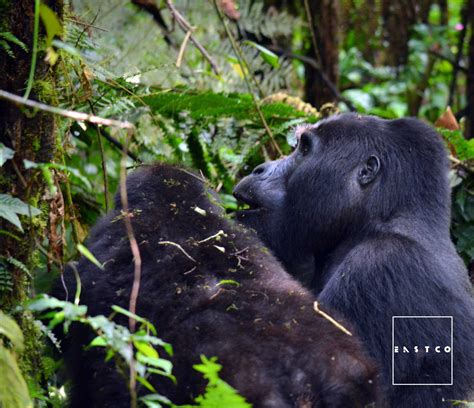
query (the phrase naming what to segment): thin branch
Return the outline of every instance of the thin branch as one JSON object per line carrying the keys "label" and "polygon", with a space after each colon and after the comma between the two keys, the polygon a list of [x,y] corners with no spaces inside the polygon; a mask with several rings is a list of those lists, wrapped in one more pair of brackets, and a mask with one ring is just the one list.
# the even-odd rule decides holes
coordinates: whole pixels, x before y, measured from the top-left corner
{"label": "thin branch", "polygon": [[226,236],[225,232],[223,230],[219,230],[217,233],[210,236],[202,240],[198,241],[199,244],[202,243],[206,242],[213,239],[219,240],[221,236]]}
{"label": "thin branch", "polygon": [[170,241],[161,241],[157,243],[160,245],[169,245],[177,247],[186,257],[195,263],[197,263],[197,261],[186,252],[182,246],[174,242]]}
{"label": "thin branch", "polygon": [[[126,180],[127,176],[126,172],[127,150],[133,133],[133,129],[129,129],[123,151],[120,166],[120,195],[122,208],[126,216],[123,218],[131,250],[133,256],[134,268],[133,282],[129,304],[129,310],[132,315],[129,319],[129,326],[130,332],[134,333],[136,326],[136,321],[133,315],[136,315],[136,305],[140,287],[141,275],[141,268],[142,262],[139,247],[135,237],[129,211],[128,197],[127,193]],[[131,408],[137,408],[136,375],[137,377],[133,348],[133,344],[131,344],[131,357],[129,373],[129,385],[131,397]]]}
{"label": "thin branch", "polygon": [[216,0],[213,0],[214,7],[223,25],[238,61],[240,67],[246,84],[256,109],[259,117],[263,125],[265,130],[271,141],[275,149],[281,157],[283,153],[275,139],[273,134],[270,128],[267,123],[262,111],[261,111],[258,100],[255,96],[248,78],[249,69],[244,57],[239,48],[237,44],[235,39],[230,31],[224,18],[220,10]]}
{"label": "thin branch", "polygon": [[162,17],[160,9],[157,6],[154,0],[131,0],[132,3],[143,10],[150,14],[162,32],[166,43],[171,46],[175,46],[174,42],[169,33],[170,31],[163,17]]}
{"label": "thin branch", "polygon": [[67,110],[51,106],[34,100],[26,99],[6,91],[0,89],[0,99],[7,100],[17,105],[27,106],[32,108],[70,118],[79,121],[84,121],[101,125],[133,130],[134,128],[132,123],[125,121],[121,121],[99,117],[94,115],[87,114],[75,111]]}
{"label": "thin branch", "polygon": [[186,34],[180,47],[176,63],[176,67],[179,68],[181,65],[184,54],[187,44],[192,33],[191,31],[188,31]]}
{"label": "thin branch", "polygon": [[335,326],[346,334],[352,337],[352,333],[341,324],[329,315],[320,309],[319,310],[319,305],[317,301],[315,301],[313,305],[314,310],[323,317],[329,321]]}
{"label": "thin branch", "polygon": [[[124,145],[119,141],[112,136],[110,134],[104,127],[102,130],[101,128],[101,135],[107,140],[121,152],[125,149]],[[133,160],[139,163],[143,162],[133,153],[126,149],[126,153],[128,157],[129,157]],[[97,129],[100,127],[99,126],[95,124],[91,124],[93,128]]]}
{"label": "thin branch", "polygon": [[[97,139],[99,146],[100,153],[101,159],[101,163],[103,176],[104,192],[104,197],[106,212],[110,211],[109,210],[109,198],[108,179],[108,175],[107,171],[105,154],[102,142],[102,134],[100,126],[96,126],[97,135]],[[95,114],[94,106],[89,99],[88,101],[89,105],[93,114]]]}
{"label": "thin branch", "polygon": [[[170,11],[174,19],[185,33],[188,33],[189,31],[193,31],[193,27],[190,24],[178,11],[173,4],[171,0],[166,0],[166,4]],[[207,61],[208,61],[216,75],[219,75],[219,71],[216,63],[215,62],[203,46],[197,41],[195,37],[191,34],[190,36],[190,40],[196,47]]]}
{"label": "thin branch", "polygon": [[100,31],[106,32],[110,32],[110,30],[97,26],[93,24],[83,22],[78,20],[74,18],[65,17],[64,19],[72,22],[76,24],[84,26],[90,28],[96,29]]}

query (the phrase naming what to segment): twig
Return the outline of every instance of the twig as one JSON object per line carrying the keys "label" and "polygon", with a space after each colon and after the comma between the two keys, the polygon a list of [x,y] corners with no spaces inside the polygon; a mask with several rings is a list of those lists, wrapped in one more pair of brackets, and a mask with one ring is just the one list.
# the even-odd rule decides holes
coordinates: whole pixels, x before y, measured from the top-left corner
{"label": "twig", "polygon": [[[101,130],[98,125],[96,128],[99,147],[101,159],[101,164],[103,175],[104,193],[104,197],[106,212],[110,211],[109,210],[109,199],[108,180],[108,176],[107,171],[105,154],[102,142],[102,137]],[[95,114],[94,106],[89,99],[88,101],[89,105],[93,114]]]}
{"label": "twig", "polygon": [[32,108],[66,117],[79,121],[84,121],[101,125],[133,130],[134,128],[133,124],[129,122],[103,118],[96,116],[75,111],[67,110],[45,104],[34,100],[26,99],[6,91],[0,89],[0,99],[4,99],[19,105],[27,106]]}
{"label": "twig", "polygon": [[97,29],[97,30],[105,32],[110,32],[110,30],[97,26],[93,24],[83,22],[78,20],[74,18],[65,17],[64,19],[72,22],[76,24],[91,28]]}
{"label": "twig", "polygon": [[[69,177],[66,177],[65,180],[66,200],[68,208],[70,218],[71,222],[72,234],[73,241],[76,247],[80,243],[78,231],[76,223],[77,218],[75,213],[73,200],[72,197],[72,193],[69,180]],[[66,166],[66,161],[63,148],[61,146],[61,151],[62,155],[61,155],[63,163],[62,162],[63,166]]]}
{"label": "twig", "polygon": [[160,245],[169,245],[177,247],[186,257],[192,261],[192,262],[197,263],[197,261],[186,252],[182,246],[174,242],[170,241],[161,241],[157,243]]}
{"label": "twig", "polygon": [[198,244],[206,242],[213,239],[220,239],[221,236],[226,236],[225,232],[223,230],[219,230],[216,234],[210,236],[202,240],[196,242],[200,243]]}
{"label": "twig", "polygon": [[313,305],[314,310],[323,317],[329,321],[339,329],[345,333],[350,336],[352,336],[352,333],[342,325],[326,313],[320,309],[319,310],[319,305],[317,301],[315,301]]}
{"label": "twig", "polygon": [[[123,144],[112,136],[111,135],[105,128],[101,130],[101,135],[113,145],[121,152],[122,152],[124,148]],[[142,162],[135,154],[126,149],[126,153],[128,157],[137,162],[140,163]],[[95,124],[91,125],[97,130],[99,126]]]}
{"label": "twig", "polygon": [[[187,33],[192,30],[192,26],[187,21],[178,11],[173,4],[171,0],[166,0],[166,4],[170,11],[174,19],[178,24],[183,31]],[[191,33],[189,40],[196,46],[196,48],[200,51],[204,58],[208,61],[216,75],[219,75],[219,71],[217,66],[215,62],[206,50],[195,38]]]}
{"label": "twig", "polygon": [[[126,142],[124,145],[120,166],[120,195],[122,208],[126,215],[123,219],[125,226],[133,257],[134,267],[134,274],[132,287],[129,304],[129,310],[132,315],[129,319],[129,326],[130,332],[134,333],[136,326],[136,322],[133,315],[136,315],[136,307],[138,295],[140,287],[141,275],[141,268],[142,262],[140,252],[137,241],[134,234],[129,211],[128,199],[126,183],[126,166],[128,145],[134,130],[130,129],[127,134]],[[133,344],[130,344],[131,352],[131,356],[129,374],[130,374],[129,385],[131,397],[131,408],[137,408],[136,375],[136,371],[133,347]]]}
{"label": "twig", "polygon": [[248,71],[248,65],[245,61],[243,54],[241,53],[237,44],[231,32],[230,31],[224,18],[222,15],[216,0],[213,0],[214,7],[223,25],[238,61],[246,84],[256,109],[259,117],[263,125],[265,130],[271,141],[275,149],[281,157],[283,153],[276,141],[272,132],[267,123],[263,114],[261,110],[257,99],[253,91],[247,76]]}
{"label": "twig", "polygon": [[176,63],[176,67],[179,68],[181,65],[185,50],[190,37],[192,33],[191,30],[187,32],[179,50],[179,51]]}

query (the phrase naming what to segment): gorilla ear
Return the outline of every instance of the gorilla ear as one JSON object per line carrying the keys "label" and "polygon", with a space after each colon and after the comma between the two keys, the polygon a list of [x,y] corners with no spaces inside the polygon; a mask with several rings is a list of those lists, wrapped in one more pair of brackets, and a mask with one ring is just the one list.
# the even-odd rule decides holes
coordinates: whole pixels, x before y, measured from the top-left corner
{"label": "gorilla ear", "polygon": [[380,159],[376,156],[372,154],[361,167],[358,174],[358,181],[361,186],[365,186],[371,183],[376,177],[379,171],[381,166]]}

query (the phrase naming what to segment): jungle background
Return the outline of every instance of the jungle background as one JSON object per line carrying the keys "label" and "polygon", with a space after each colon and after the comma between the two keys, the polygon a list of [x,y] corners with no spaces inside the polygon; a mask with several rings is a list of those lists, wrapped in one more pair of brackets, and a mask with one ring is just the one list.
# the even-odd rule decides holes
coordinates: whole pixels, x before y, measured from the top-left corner
{"label": "jungle background", "polygon": [[[172,366],[166,358],[171,346],[159,342],[159,330],[128,310],[114,308],[109,316],[89,316],[77,297],[69,303],[42,296],[68,263],[81,255],[98,262],[83,243],[92,224],[113,205],[113,196],[128,169],[155,161],[182,163],[202,173],[219,193],[228,213],[238,208],[231,192],[236,181],[261,162],[290,152],[295,144],[292,129],[298,124],[315,121],[339,111],[352,111],[389,118],[415,116],[436,126],[446,141],[452,165],[452,236],[473,277],[474,259],[474,0],[101,0],[0,0],[0,407],[64,406],[68,394],[61,374],[60,345],[51,328],[76,322],[89,325],[98,335],[92,346],[108,348],[108,356],[132,368],[124,374],[133,395],[140,386],[149,394],[130,404],[154,407],[171,405],[165,396],[157,394],[146,378],[150,375],[172,376]],[[196,399],[196,406],[249,406],[218,376],[219,363],[207,358],[195,367],[210,381],[206,393]],[[139,323],[137,332],[117,325],[109,319],[116,313],[131,315]]]}

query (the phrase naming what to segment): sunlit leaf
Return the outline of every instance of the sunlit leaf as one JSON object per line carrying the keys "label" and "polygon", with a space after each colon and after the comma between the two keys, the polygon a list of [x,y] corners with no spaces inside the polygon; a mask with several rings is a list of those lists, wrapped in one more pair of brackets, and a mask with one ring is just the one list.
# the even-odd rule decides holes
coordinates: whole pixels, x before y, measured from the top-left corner
{"label": "sunlit leaf", "polygon": [[23,335],[19,327],[15,321],[0,310],[0,335],[2,335],[9,339],[12,345],[17,351],[21,352],[23,348]]}
{"label": "sunlit leaf", "polygon": [[278,68],[280,67],[279,58],[276,54],[261,45],[258,44],[252,41],[247,40],[243,43],[251,46],[257,49],[264,60],[265,61],[270,64],[273,68]]}
{"label": "sunlit leaf", "polygon": [[2,167],[4,163],[8,160],[13,158],[15,153],[14,150],[11,149],[6,146],[2,143],[0,143],[0,167]]}
{"label": "sunlit leaf", "polygon": [[104,268],[103,264],[100,263],[97,259],[90,251],[88,248],[81,244],[77,244],[77,248],[79,252],[95,265],[99,268],[103,270]]}
{"label": "sunlit leaf", "polygon": [[53,38],[62,34],[62,26],[58,18],[53,10],[52,10],[46,5],[42,3],[40,6],[40,16],[45,27],[47,36],[46,43],[46,47],[51,47]]}

